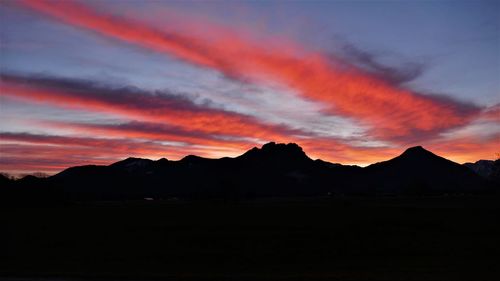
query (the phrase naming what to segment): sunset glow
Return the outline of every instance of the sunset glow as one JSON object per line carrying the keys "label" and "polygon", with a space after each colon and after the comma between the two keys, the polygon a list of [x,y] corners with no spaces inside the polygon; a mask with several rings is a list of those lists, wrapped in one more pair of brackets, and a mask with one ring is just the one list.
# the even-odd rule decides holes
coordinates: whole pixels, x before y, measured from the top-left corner
{"label": "sunset glow", "polygon": [[[495,158],[500,151],[500,50],[499,22],[494,13],[481,12],[489,7],[484,3],[459,2],[448,14],[448,22],[438,20],[440,6],[430,2],[414,4],[415,14],[397,27],[393,26],[390,18],[380,20],[389,32],[406,34],[405,28],[415,36],[404,43],[398,37],[393,45],[381,34],[379,38],[369,30],[372,21],[379,21],[380,14],[367,12],[365,6],[338,2],[310,4],[308,13],[296,15],[308,3],[292,2],[288,8],[280,8],[275,18],[258,12],[267,9],[265,2],[240,2],[223,8],[240,14],[241,21],[229,24],[234,19],[215,8],[226,3],[170,2],[151,2],[139,7],[139,2],[125,2],[117,8],[112,1],[26,1],[1,1],[0,119],[0,171],[15,174],[37,172],[55,173],[69,166],[88,164],[108,164],[130,156],[157,159],[164,157],[173,160],[192,154],[208,157],[238,156],[254,146],[270,141],[298,143],[310,157],[346,164],[365,165],[394,157],[410,146],[421,145],[438,154],[460,163]],[[360,17],[356,25],[341,16],[342,9],[357,11]],[[429,35],[431,46],[419,43],[434,23],[436,34]],[[385,3],[389,11],[406,10],[398,3]],[[442,47],[446,40],[457,40],[452,49]],[[475,28],[482,20],[491,24],[491,28]],[[446,36],[439,34],[440,24],[448,26]],[[313,32],[318,26],[326,26],[319,32]],[[466,11],[472,13],[465,19],[461,18]],[[302,22],[311,22],[299,30]]]}

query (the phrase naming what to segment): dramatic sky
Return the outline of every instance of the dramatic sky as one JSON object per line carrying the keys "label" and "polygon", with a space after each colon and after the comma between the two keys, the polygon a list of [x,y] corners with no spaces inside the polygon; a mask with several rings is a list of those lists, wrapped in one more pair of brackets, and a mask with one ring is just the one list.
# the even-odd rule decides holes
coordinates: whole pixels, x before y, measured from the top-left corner
{"label": "dramatic sky", "polygon": [[189,154],[211,157],[236,156],[253,147],[269,141],[298,143],[310,157],[348,164],[364,165],[394,157],[410,146],[421,145],[438,154],[458,162],[492,159],[500,152],[500,5],[498,1],[156,1],[59,1],[1,0],[0,8],[0,171],[16,174],[35,172],[55,173],[69,166],[88,164],[107,164],[130,156],[157,159],[163,157],[175,160]]}

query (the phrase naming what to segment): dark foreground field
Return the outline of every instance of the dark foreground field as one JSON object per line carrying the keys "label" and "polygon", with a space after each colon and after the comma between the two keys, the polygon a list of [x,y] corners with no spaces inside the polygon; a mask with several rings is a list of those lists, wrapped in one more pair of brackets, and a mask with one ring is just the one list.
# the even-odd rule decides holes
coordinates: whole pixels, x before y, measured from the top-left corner
{"label": "dark foreground field", "polygon": [[500,199],[462,196],[431,198],[380,198],[365,199],[355,198],[268,200],[235,203],[213,202],[162,202],[96,203],[59,207],[16,208],[0,209],[0,219],[2,236],[0,252],[0,279],[29,280],[275,280],[500,280]]}

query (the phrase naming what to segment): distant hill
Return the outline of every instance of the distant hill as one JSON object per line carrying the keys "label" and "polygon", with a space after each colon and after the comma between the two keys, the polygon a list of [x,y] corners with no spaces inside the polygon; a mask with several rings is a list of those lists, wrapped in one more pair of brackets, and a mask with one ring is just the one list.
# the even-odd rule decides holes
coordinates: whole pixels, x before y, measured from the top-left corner
{"label": "distant hill", "polygon": [[464,165],[472,170],[477,174],[486,179],[490,181],[495,182],[500,184],[500,159],[498,159],[494,161],[492,160],[481,160],[477,161],[474,163],[465,163]]}
{"label": "distant hill", "polygon": [[53,198],[61,201],[84,200],[121,200],[151,198],[160,199],[176,198],[189,199],[204,199],[245,200],[259,197],[334,196],[339,194],[372,196],[377,195],[419,195],[453,193],[476,193],[495,192],[500,189],[493,182],[479,176],[470,169],[434,154],[421,147],[409,148],[398,157],[363,168],[356,166],[346,166],[309,158],[298,144],[277,144],[271,141],[260,148],[255,147],[236,158],[210,159],[192,155],[187,156],[178,161],[170,161],[164,158],[156,161],[137,158],[129,158],[107,166],[88,165],[69,168],[53,176],[46,178],[30,177],[8,184],[19,188],[8,188],[10,197],[14,196],[18,190],[25,190],[19,196],[26,198],[35,189],[38,196],[45,191]]}

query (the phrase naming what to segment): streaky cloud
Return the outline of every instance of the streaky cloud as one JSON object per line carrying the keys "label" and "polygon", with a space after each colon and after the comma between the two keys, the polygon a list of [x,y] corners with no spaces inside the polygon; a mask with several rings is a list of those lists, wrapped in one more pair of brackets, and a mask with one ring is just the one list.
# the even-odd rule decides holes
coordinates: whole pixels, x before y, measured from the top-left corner
{"label": "streaky cloud", "polygon": [[[189,154],[195,153],[204,156],[213,157],[232,150],[228,148],[221,149],[216,147],[196,145],[178,145],[166,144],[160,141],[113,136],[105,138],[101,137],[85,137],[77,135],[67,135],[37,134],[22,132],[0,132],[0,149],[2,153],[0,160],[0,170],[4,172],[21,173],[41,172],[52,173],[58,172],[69,166],[91,164],[108,164],[131,156],[155,158],[159,159],[165,157],[173,159],[179,159]],[[239,151],[232,151],[233,155]]]}
{"label": "streaky cloud", "polygon": [[211,108],[203,105],[199,105],[188,99],[177,94],[173,94],[167,91],[147,91],[134,87],[112,87],[92,81],[80,79],[71,79],[47,76],[34,76],[18,75],[3,73],[0,77],[0,86],[3,95],[32,102],[46,103],[67,108],[73,108],[112,113],[128,119],[150,122],[161,122],[175,126],[203,132],[207,134],[214,134],[260,138],[266,139],[273,138],[281,139],[290,135],[302,133],[302,132],[288,128],[284,125],[266,124],[253,117],[226,110]]}
{"label": "streaky cloud", "polygon": [[342,50],[346,58],[347,62],[366,69],[374,75],[384,80],[397,86],[404,83],[412,81],[421,76],[424,72],[425,68],[425,64],[413,62],[406,62],[397,67],[389,66],[379,62],[376,54],[363,50],[352,44],[348,43],[343,45]]}
{"label": "streaky cloud", "polygon": [[[38,122],[43,127],[49,126],[73,131],[81,135],[95,134],[101,136],[113,136],[160,141],[173,141],[184,142],[191,145],[210,146],[212,150],[216,147],[220,149],[224,147],[243,151],[256,144],[274,140],[284,142],[304,143],[304,147],[311,151],[312,155],[330,160],[339,159],[347,159],[357,163],[355,155],[362,147],[353,146],[343,139],[319,137],[312,133],[290,128],[282,124],[269,124],[250,116],[197,104],[183,97],[164,91],[149,92],[135,87],[112,87],[93,81],[46,76],[20,75],[2,73],[0,77],[0,87],[4,96],[34,103],[42,103],[72,109],[81,109],[97,113],[102,112],[114,114],[127,121],[113,124],[96,124],[72,122]],[[346,151],[338,154],[332,154],[340,146]],[[312,139],[316,142],[308,141]]]}
{"label": "streaky cloud", "polygon": [[[478,106],[449,98],[445,99],[401,88],[362,69],[351,67],[347,69],[335,66],[328,58],[321,54],[307,51],[301,46],[288,43],[281,48],[272,48],[218,29],[209,22],[201,22],[212,40],[207,39],[202,36],[193,37],[173,30],[160,30],[134,20],[110,15],[94,10],[92,7],[71,1],[60,2],[56,5],[49,1],[26,1],[20,2],[24,5],[60,21],[104,36],[113,38],[165,54],[202,67],[216,70],[230,77],[258,82],[272,81],[286,85],[307,98],[321,102],[328,106],[328,113],[353,118],[371,126],[371,134],[379,139],[396,140],[413,135],[429,135],[466,125],[474,119],[481,110]],[[372,62],[372,66],[382,72],[381,66]],[[397,77],[392,79],[411,79],[409,74],[404,77]],[[385,69],[388,74],[392,70]]]}
{"label": "streaky cloud", "polygon": [[181,142],[186,144],[193,145],[218,146],[223,147],[233,147],[243,149],[253,144],[248,138],[242,137],[233,137],[221,135],[208,134],[204,132],[189,129],[160,123],[135,121],[114,123],[92,123],[52,121],[41,121],[36,123],[46,127],[62,128],[82,134],[92,134],[135,139],[143,139],[159,141]]}

